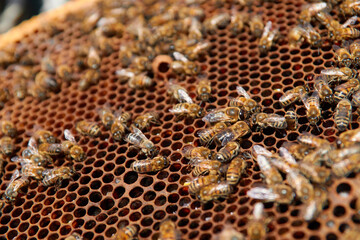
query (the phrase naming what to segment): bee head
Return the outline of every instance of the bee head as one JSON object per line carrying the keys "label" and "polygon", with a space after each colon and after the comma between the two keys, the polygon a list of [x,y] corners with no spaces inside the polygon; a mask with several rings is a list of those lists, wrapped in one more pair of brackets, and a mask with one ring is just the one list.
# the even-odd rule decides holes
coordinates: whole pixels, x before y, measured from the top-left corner
{"label": "bee head", "polygon": [[204,116],[204,112],[205,113],[203,108],[199,108],[199,110],[197,112],[197,116],[200,117]]}

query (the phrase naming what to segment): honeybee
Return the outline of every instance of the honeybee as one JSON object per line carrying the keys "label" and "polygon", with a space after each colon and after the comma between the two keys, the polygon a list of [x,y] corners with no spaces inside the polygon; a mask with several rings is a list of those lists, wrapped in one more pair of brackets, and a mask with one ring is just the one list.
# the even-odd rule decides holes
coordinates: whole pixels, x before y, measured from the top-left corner
{"label": "honeybee", "polygon": [[236,87],[237,93],[240,95],[236,98],[230,98],[229,106],[232,107],[237,107],[241,109],[245,112],[246,118],[252,115],[253,114],[261,111],[261,107],[255,100],[251,98],[244,88],[243,88],[239,86]]}
{"label": "honeybee", "polygon": [[[334,40],[335,41],[342,41],[346,39],[356,39],[360,37],[360,31],[357,29],[353,27],[344,27],[346,26],[349,20],[351,21],[353,21],[353,19],[349,19],[347,22],[342,25],[340,26],[342,27],[333,27],[329,29],[329,33],[330,39]],[[356,18],[357,18],[357,16],[355,16]],[[355,19],[355,20],[356,21],[357,19]]]}
{"label": "honeybee", "polygon": [[283,96],[281,96],[279,100],[281,105],[284,107],[285,107],[301,99],[301,96],[307,93],[308,91],[308,89],[306,87],[302,86],[298,86],[294,88],[285,92]]}
{"label": "honeybee", "polygon": [[95,69],[99,69],[101,63],[101,59],[99,55],[95,49],[94,47],[90,47],[89,50],[87,58],[87,64],[90,68]]}
{"label": "honeybee", "polygon": [[351,66],[353,62],[351,56],[351,55],[347,48],[342,48],[336,45],[333,45],[333,48],[335,52],[335,57],[337,64],[341,67],[349,67]]}
{"label": "honeybee", "polygon": [[152,141],[149,140],[138,128],[134,127],[132,129],[132,133],[126,135],[125,140],[127,142],[134,145],[136,148],[140,148],[143,153],[148,156],[153,156],[157,154],[158,150],[157,148]]}
{"label": "honeybee", "polygon": [[75,127],[76,131],[82,135],[93,137],[98,137],[100,134],[100,128],[97,123],[93,122],[90,122],[83,120],[82,121],[78,121],[75,125]]}
{"label": "honeybee", "polygon": [[56,71],[54,60],[53,62],[50,58],[50,57],[46,56],[48,57],[44,57],[41,61],[41,68],[42,72],[45,72],[50,74],[54,74]]}
{"label": "honeybee", "polygon": [[42,71],[38,73],[35,78],[35,84],[43,88],[51,91],[56,92],[60,90],[60,84],[56,81],[57,80],[47,73],[43,71]]}
{"label": "honeybee", "polygon": [[302,100],[305,106],[306,110],[306,115],[311,126],[312,125],[316,125],[319,120],[320,120],[321,116],[321,112],[319,99],[319,95],[317,91],[314,91],[311,96],[307,95],[303,95],[302,98]]}
{"label": "honeybee", "polygon": [[297,129],[298,121],[297,115],[293,108],[286,111],[285,115],[285,119],[287,124],[287,129],[291,130],[295,130]]}
{"label": "honeybee", "polygon": [[[26,153],[27,154],[29,154],[30,161],[34,164],[40,166],[47,166],[48,164],[52,164],[53,162],[52,158],[47,154],[41,153],[38,150],[36,141],[34,137],[31,137],[29,140],[28,144],[28,148],[27,148],[29,152]],[[28,161],[21,158],[17,159],[16,157],[11,161],[17,161],[26,163]],[[24,151],[22,155],[26,155]]]}
{"label": "honeybee", "polygon": [[83,240],[83,239],[79,233],[74,232],[69,236],[64,239],[66,240]]}
{"label": "honeybee", "polygon": [[226,197],[232,192],[232,188],[230,184],[226,182],[220,182],[218,183],[213,183],[209,185],[202,187],[199,192],[198,197],[202,202],[206,202],[219,199],[219,198]]}
{"label": "honeybee", "polygon": [[0,89],[0,107],[3,108],[6,102],[10,99],[10,95],[8,89],[4,88],[6,89]]}
{"label": "honeybee", "polygon": [[348,99],[344,98],[338,103],[335,110],[334,117],[335,123],[339,131],[345,131],[347,128],[351,120],[352,116],[352,107],[351,103]]}
{"label": "honeybee", "polygon": [[115,119],[112,125],[111,126],[110,131],[114,140],[118,141],[122,141],[121,140],[124,135],[127,128],[127,127],[124,123],[119,117],[115,117]]}
{"label": "honeybee", "polygon": [[190,103],[192,104],[193,102],[186,89],[182,87],[179,85],[172,83],[170,83],[170,85],[167,91],[168,95],[170,95],[172,99],[173,99],[181,103]]}
{"label": "honeybee", "polygon": [[22,188],[23,188],[29,185],[30,181],[27,177],[23,176],[20,176],[20,173],[18,169],[13,173],[13,174],[7,187],[5,190],[4,195],[5,200],[8,202],[14,202],[17,197],[19,193],[23,194]]}
{"label": "honeybee", "polygon": [[232,160],[230,163],[226,173],[226,181],[231,185],[236,185],[240,179],[241,175],[245,172],[247,166],[247,162],[246,162],[244,157],[242,156],[238,156],[233,159]]}
{"label": "honeybee", "polygon": [[162,222],[161,223],[159,229],[160,234],[158,239],[161,240],[180,240],[181,238],[181,233],[180,231],[176,229],[176,225],[175,224],[172,220],[168,219],[167,219]]}
{"label": "honeybee", "polygon": [[138,229],[135,225],[131,225],[119,229],[117,233],[114,238],[114,240],[131,240],[135,239],[137,234],[138,234]]}
{"label": "honeybee", "polygon": [[318,148],[323,147],[326,145],[330,145],[330,142],[325,139],[320,138],[313,135],[309,133],[305,132],[303,134],[298,136],[297,139],[298,142],[306,146],[313,148]]}
{"label": "honeybee", "polygon": [[231,16],[227,13],[219,13],[221,14],[217,14],[210,18],[207,18],[204,22],[203,24],[205,31],[212,33],[214,33],[217,28],[223,28],[227,26],[230,22],[231,20]]}
{"label": "honeybee", "polygon": [[75,139],[75,138],[70,131],[71,130],[65,129],[64,132],[64,136],[66,140],[61,143],[61,147],[63,152],[72,159],[76,161],[77,162],[84,160],[86,156],[86,154],[81,146],[78,145]]}
{"label": "honeybee", "polygon": [[163,169],[169,165],[169,160],[164,156],[158,156],[151,159],[142,160],[138,160],[134,161],[131,165],[131,169],[136,172],[141,173],[145,173],[159,171]]}
{"label": "honeybee", "polygon": [[[247,22],[248,18],[248,16],[247,15],[242,13],[234,12],[231,17],[230,23],[229,26],[231,32],[235,34],[239,34],[243,29],[244,27],[244,23]],[[256,26],[254,26],[253,30],[254,29],[259,30],[257,29],[261,26],[258,25]],[[257,23],[253,23],[254,25],[259,24]],[[249,22],[250,27],[251,29],[251,25]],[[252,33],[254,32],[252,31],[251,31]],[[262,21],[261,22],[262,24]]]}
{"label": "honeybee", "polygon": [[27,81],[24,79],[14,79],[15,82],[13,86],[13,94],[17,99],[22,100],[28,95],[27,85]]}
{"label": "honeybee", "polygon": [[256,38],[260,38],[262,36],[263,28],[264,30],[264,25],[263,20],[261,15],[252,15],[254,16],[250,17],[248,24],[249,24],[250,31]]}
{"label": "honeybee", "polygon": [[192,170],[192,174],[195,178],[196,177],[203,175],[207,175],[207,174],[211,175],[215,175],[219,174],[220,170],[221,164],[219,161],[213,160],[204,159],[200,158],[195,158],[197,159],[190,159],[192,160],[188,163],[192,166],[194,166],[194,168]]}
{"label": "honeybee", "polygon": [[124,44],[120,46],[119,53],[119,59],[122,66],[123,67],[129,67],[131,63],[133,58],[133,54],[134,50],[132,45],[128,44]]}
{"label": "honeybee", "polygon": [[114,115],[116,119],[117,119],[121,122],[125,124],[127,124],[130,119],[131,121],[131,113],[123,111],[124,110],[120,107],[117,111],[115,111]]}
{"label": "honeybee", "polygon": [[353,130],[349,130],[342,133],[340,133],[338,140],[340,146],[343,147],[348,147],[356,143],[360,142],[360,129],[355,129]]}
{"label": "honeybee", "polygon": [[212,154],[211,150],[205,147],[196,147],[189,145],[187,146],[185,146],[182,150],[182,152],[185,158],[192,160],[195,159],[206,159],[211,158]]}
{"label": "honeybee", "polygon": [[258,155],[257,158],[257,162],[263,175],[264,175],[265,180],[268,185],[273,185],[282,183],[283,181],[282,177],[278,170],[270,164],[269,159],[269,158],[263,155]]}
{"label": "honeybee", "polygon": [[216,175],[208,175],[206,176],[201,176],[189,182],[184,183],[184,186],[188,186],[189,192],[190,194],[194,195],[198,193],[202,187],[206,186],[210,184],[215,183],[217,182],[219,177]]}
{"label": "honeybee", "polygon": [[133,126],[141,130],[148,129],[149,129],[151,124],[160,125],[161,125],[161,122],[159,121],[160,115],[159,117],[159,113],[155,112],[149,112],[135,118],[132,124],[132,126]]}
{"label": "honeybee", "polygon": [[333,94],[332,90],[329,86],[326,80],[324,75],[320,75],[316,77],[314,85],[315,90],[317,91],[321,100],[331,103],[333,100]]}
{"label": "honeybee", "polygon": [[70,68],[71,67],[65,64],[61,64],[63,65],[59,65],[56,70],[56,73],[58,77],[66,82],[71,82],[73,78],[72,75],[72,69]]}
{"label": "honeybee", "polygon": [[45,169],[45,168],[41,166],[37,166],[32,164],[24,164],[23,166],[22,164],[21,172],[22,176],[24,176],[29,178],[33,178],[37,180],[41,180],[43,178],[42,173]]}
{"label": "honeybee", "polygon": [[212,91],[211,86],[211,85],[210,81],[206,80],[207,79],[203,79],[198,82],[198,83],[196,91],[197,92],[198,100],[199,98],[202,102],[206,102],[209,101],[210,96]]}
{"label": "honeybee", "polygon": [[233,158],[238,155],[240,148],[240,144],[236,142],[232,141],[234,142],[229,142],[221,148],[217,154],[215,155],[215,159],[218,161],[223,162],[227,162],[231,160]]}
{"label": "honeybee", "polygon": [[0,140],[0,147],[2,154],[4,154],[8,156],[10,156],[12,153],[14,149],[14,144],[13,146],[12,140],[11,138],[7,136],[3,136]]}
{"label": "honeybee", "polygon": [[100,75],[99,71],[95,69],[87,69],[84,76],[83,76],[79,82],[79,90],[84,91],[88,89],[93,85],[95,85],[99,83]]}
{"label": "honeybee", "polygon": [[27,83],[28,87],[28,93],[33,97],[40,101],[42,101],[48,98],[49,96],[48,90],[43,87],[38,85],[31,81]]}
{"label": "honeybee", "polygon": [[173,108],[168,111],[176,115],[176,117],[175,121],[183,117],[198,118],[202,117],[204,114],[204,109],[202,108],[198,105],[194,103],[178,103],[180,104],[176,104]]}
{"label": "honeybee", "polygon": [[63,180],[72,178],[75,173],[75,170],[71,167],[63,166],[58,168],[48,169],[44,170],[42,174],[43,177],[42,182],[44,185],[45,186],[56,185],[54,186],[58,187],[62,184],[61,183]]}
{"label": "honeybee", "polygon": [[252,118],[252,124],[258,126],[258,128],[263,129],[269,127],[275,128],[278,129],[286,129],[287,127],[287,122],[285,118],[285,117],[276,114],[256,113],[255,113]]}
{"label": "honeybee", "polygon": [[266,234],[267,230],[267,225],[271,222],[271,218],[267,217],[264,216],[264,204],[259,202],[254,205],[253,214],[249,221],[247,229],[248,237],[251,240],[259,240],[264,238]]}
{"label": "honeybee", "polygon": [[214,110],[203,117],[202,121],[209,123],[226,122],[232,123],[236,122],[240,120],[240,109],[236,107],[225,107],[227,108],[223,108],[215,110]]}
{"label": "honeybee", "polygon": [[319,215],[322,210],[324,206],[327,201],[328,194],[327,194],[326,190],[323,189],[319,187],[315,187],[314,190],[314,195],[313,199],[306,204],[302,214],[301,214],[305,221],[310,221],[314,219]]}
{"label": "honeybee", "polygon": [[349,15],[353,16],[354,15],[358,15],[360,12],[360,2],[356,0],[345,0],[339,5],[340,13],[344,15]]}
{"label": "honeybee", "polygon": [[134,57],[132,61],[131,67],[137,71],[140,72],[150,71],[152,69],[151,64],[151,63],[148,58],[149,57],[141,56],[136,56],[138,57]]}
{"label": "honeybee", "polygon": [[273,201],[278,203],[279,204],[291,204],[295,195],[291,187],[285,184],[276,184],[266,187],[254,187],[250,189],[247,193],[247,197],[248,196],[255,199],[263,200],[267,202],[271,202]]}
{"label": "honeybee", "polygon": [[7,118],[0,121],[0,128],[3,135],[8,136],[12,138],[16,137],[17,133],[17,130],[14,125],[9,119],[10,115],[8,113],[5,118]]}
{"label": "honeybee", "polygon": [[345,98],[347,98],[355,92],[359,90],[360,88],[360,83],[358,79],[353,78],[346,82],[342,84],[335,87],[334,100],[337,102]]}
{"label": "honeybee", "polygon": [[360,161],[359,160],[360,154],[354,154],[345,159],[334,163],[331,167],[332,173],[339,177],[345,177],[351,173],[360,171],[360,167],[359,165]]}
{"label": "honeybee", "polygon": [[110,129],[113,123],[114,123],[115,117],[113,113],[108,105],[107,105],[103,107],[99,109],[98,108],[98,113],[101,120],[101,121],[106,129]]}
{"label": "honeybee", "polygon": [[188,75],[190,76],[199,74],[199,73],[201,69],[199,65],[196,62],[190,61],[182,54],[178,52],[174,52],[173,55],[175,59],[175,61],[172,61],[170,66],[173,72],[182,77],[186,76],[184,75]]}
{"label": "honeybee", "polygon": [[338,149],[334,149],[329,152],[329,158],[334,162],[339,162],[339,160],[342,161],[340,160],[348,158],[351,156],[355,154],[360,154],[360,145],[356,143],[347,147],[345,147]]}
{"label": "honeybee", "polygon": [[299,17],[299,21],[302,23],[309,23],[314,15],[319,12],[326,9],[328,7],[326,2],[319,2],[317,3],[315,3],[303,5],[302,10],[300,13]]}
{"label": "honeybee", "polygon": [[152,79],[144,73],[140,73],[142,74],[135,75],[132,79],[131,77],[128,82],[129,87],[136,89],[140,89],[147,88],[153,85],[153,83],[154,83]]}
{"label": "honeybee", "polygon": [[213,140],[216,134],[227,128],[227,124],[222,122],[218,122],[213,126],[209,128],[204,129],[199,131],[198,134],[200,142],[203,145],[209,145]]}
{"label": "honeybee", "polygon": [[357,66],[359,66],[360,64],[360,44],[359,40],[356,40],[350,44],[349,49],[351,53],[351,57],[354,65]]}
{"label": "honeybee", "polygon": [[115,36],[118,37],[122,37],[123,33],[125,29],[124,25],[116,20],[116,19],[111,17],[107,18],[106,17],[102,17],[98,22],[97,25],[103,35],[107,37],[111,37]]}
{"label": "honeybee", "polygon": [[287,149],[296,159],[300,160],[304,158],[304,157],[310,153],[311,150],[312,149],[307,146],[302,145],[302,144],[287,142],[286,141],[283,145],[283,147]]}
{"label": "honeybee", "polygon": [[325,183],[329,179],[331,171],[328,169],[322,166],[318,166],[308,163],[304,162],[300,162],[298,165],[298,168],[303,175],[304,175],[313,182],[318,183]]}
{"label": "honeybee", "polygon": [[272,47],[277,40],[279,35],[279,30],[277,29],[272,29],[272,22],[270,21],[268,21],[265,26],[261,37],[259,41],[259,49],[261,54],[266,54]]}
{"label": "honeybee", "polygon": [[245,236],[241,233],[237,231],[230,226],[229,225],[225,225],[224,229],[219,233],[215,239],[216,240],[246,240]]}
{"label": "honeybee", "polygon": [[313,47],[320,47],[322,43],[321,35],[309,24],[303,24],[305,25],[296,26],[295,28],[291,29],[288,35],[289,43],[291,47],[302,44],[305,40],[310,43]]}
{"label": "honeybee", "polygon": [[216,141],[220,142],[222,146],[223,146],[230,142],[230,141],[234,141],[246,135],[252,131],[250,129],[246,122],[242,121],[239,121],[237,122],[231,126],[223,130],[216,134],[214,138],[216,139]]}
{"label": "honeybee", "polygon": [[[34,131],[32,135],[32,136],[35,140],[35,143],[41,144],[44,143],[54,143],[56,142],[56,138],[51,132],[41,128],[40,126],[36,125],[34,127]],[[31,132],[27,133],[30,134],[31,134]]]}
{"label": "honeybee", "polygon": [[343,239],[346,240],[359,240],[360,238],[360,230],[358,229],[353,229],[350,228],[346,229],[343,235]]}
{"label": "honeybee", "polygon": [[131,69],[121,69],[116,71],[116,74],[118,78],[121,83],[124,82],[131,80],[129,79],[134,79],[135,77],[135,70]]}
{"label": "honeybee", "polygon": [[314,193],[314,189],[309,180],[302,175],[300,174],[296,171],[291,171],[287,173],[287,177],[286,178],[289,184],[295,191],[297,196],[304,202],[308,202],[312,197]]}
{"label": "honeybee", "polygon": [[[184,53],[189,60],[194,61],[198,59],[199,57],[200,56],[205,54],[210,50],[211,46],[209,42],[202,41],[202,42],[197,43],[188,47],[184,49]],[[200,67],[190,66],[187,66],[187,68],[192,69],[192,72],[194,72],[200,71]],[[192,63],[196,65],[196,62],[194,62]],[[192,74],[194,75],[196,73]]]}
{"label": "honeybee", "polygon": [[202,25],[198,19],[196,18],[191,18],[191,21],[189,29],[188,34],[189,39],[195,40],[196,42],[201,40],[203,37],[202,30],[201,32],[202,26]]}

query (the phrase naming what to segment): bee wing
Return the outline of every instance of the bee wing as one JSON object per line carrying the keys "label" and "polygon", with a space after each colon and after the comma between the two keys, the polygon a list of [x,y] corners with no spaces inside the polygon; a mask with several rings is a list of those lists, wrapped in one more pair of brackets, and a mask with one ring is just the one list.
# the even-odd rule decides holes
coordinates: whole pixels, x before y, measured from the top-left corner
{"label": "bee wing", "polygon": [[9,184],[15,180],[16,179],[20,177],[20,172],[17,168],[12,175],[10,181],[9,180],[10,183]]}
{"label": "bee wing", "polygon": [[358,16],[354,15],[356,16],[353,16],[350,18],[343,24],[342,25],[341,27],[343,28],[347,28],[348,26],[353,25],[357,22],[358,18]]}
{"label": "bee wing", "polygon": [[133,79],[135,77],[135,73],[133,73],[133,72],[126,69],[122,69],[118,70],[115,72],[118,77],[125,77],[131,79]]}
{"label": "bee wing", "polygon": [[182,108],[171,108],[173,109],[169,109],[169,112],[176,114],[187,113],[191,112],[188,110],[190,109]]}
{"label": "bee wing", "polygon": [[270,21],[268,21],[265,26],[263,31],[262,38],[268,36],[272,27],[272,22]]}
{"label": "bee wing", "polygon": [[247,197],[248,195],[250,198],[262,200],[274,201],[279,198],[279,195],[275,193],[273,193],[271,189],[264,187],[253,187],[255,188],[251,188],[247,193]]}
{"label": "bee wing", "polygon": [[178,89],[178,93],[180,97],[180,99],[181,99],[186,102],[189,103],[193,103],[193,102],[191,98],[186,91],[182,89]]}
{"label": "bee wing", "polygon": [[209,113],[202,118],[203,121],[206,122],[212,123],[222,121],[226,121],[231,120],[224,112],[215,110],[215,111]]}
{"label": "bee wing", "polygon": [[259,145],[254,145],[252,149],[253,154],[256,158],[258,155],[262,155],[270,157],[273,155],[270,151],[264,148],[263,146]]}
{"label": "bee wing", "polygon": [[308,9],[312,9],[316,12],[320,11],[326,8],[327,7],[327,3],[323,2],[319,2],[319,3],[306,4],[302,5],[301,9],[303,10]]}
{"label": "bee wing", "polygon": [[335,91],[339,91],[343,89],[345,89],[352,88],[357,86],[357,84],[353,84],[349,81],[347,82],[346,82],[342,84],[335,87]]}
{"label": "bee wing", "polygon": [[336,53],[337,50],[341,49],[341,47],[337,45],[333,44],[332,47],[333,45],[333,49]]}
{"label": "bee wing", "polygon": [[294,92],[287,92],[279,98],[279,101],[284,102],[288,101],[290,99],[294,98],[295,94],[296,95],[298,94]]}
{"label": "bee wing", "polygon": [[272,125],[280,122],[284,122],[285,123],[284,128],[288,127],[287,126],[285,117],[275,114],[269,114],[267,118],[265,120],[268,124],[272,126]]}
{"label": "bee wing", "polygon": [[28,146],[28,147],[32,153],[38,153],[37,145],[36,141],[34,137],[32,137],[29,139]]}
{"label": "bee wing", "polygon": [[279,155],[285,159],[288,163],[297,165],[297,163],[295,159],[288,150],[284,147],[280,147],[279,150]]}
{"label": "bee wing", "polygon": [[243,87],[239,86],[237,86],[236,89],[237,93],[241,96],[245,96],[243,97],[250,99],[250,97],[248,93],[247,93]]}
{"label": "bee wing", "polygon": [[189,60],[182,54],[178,52],[174,52],[173,55],[175,59],[175,60],[184,62],[188,62]]}
{"label": "bee wing", "polygon": [[65,129],[64,131],[64,135],[65,139],[66,139],[72,142],[76,142],[75,138],[69,129]]}
{"label": "bee wing", "polygon": [[308,94],[302,94],[301,97],[301,99],[307,110],[309,107],[308,101],[309,95]]}
{"label": "bee wing", "polygon": [[315,200],[313,200],[308,203],[302,211],[301,215],[302,215],[305,221],[309,221],[313,220],[316,214],[317,210],[317,204]]}
{"label": "bee wing", "polygon": [[96,110],[100,117],[106,112],[112,112],[111,107],[111,106],[108,102],[106,103],[101,107],[97,108]]}
{"label": "bee wing", "polygon": [[133,133],[139,136],[140,138],[148,140],[146,136],[140,131],[142,130],[137,129],[139,128],[133,127],[132,128]]}
{"label": "bee wing", "polygon": [[259,202],[255,204],[254,207],[253,211],[253,215],[255,219],[261,219],[263,217],[264,213],[264,207],[263,203]]}
{"label": "bee wing", "polygon": [[12,160],[10,161],[15,162],[19,162],[21,165],[22,166],[29,164],[33,164],[33,162],[29,159],[16,156],[10,159]]}
{"label": "bee wing", "polygon": [[339,68],[330,68],[332,69],[328,68],[330,69],[325,69],[321,71],[321,75],[322,74],[330,76],[343,76],[345,75],[342,71],[341,72]]}

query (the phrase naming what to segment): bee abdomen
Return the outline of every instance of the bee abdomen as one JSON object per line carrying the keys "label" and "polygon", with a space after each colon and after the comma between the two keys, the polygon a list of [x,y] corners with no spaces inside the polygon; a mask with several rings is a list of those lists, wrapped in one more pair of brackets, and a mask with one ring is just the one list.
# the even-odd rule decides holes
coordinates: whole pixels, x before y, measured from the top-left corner
{"label": "bee abdomen", "polygon": [[152,172],[152,164],[151,160],[136,160],[138,161],[134,161],[131,165],[131,169],[136,172],[141,173]]}

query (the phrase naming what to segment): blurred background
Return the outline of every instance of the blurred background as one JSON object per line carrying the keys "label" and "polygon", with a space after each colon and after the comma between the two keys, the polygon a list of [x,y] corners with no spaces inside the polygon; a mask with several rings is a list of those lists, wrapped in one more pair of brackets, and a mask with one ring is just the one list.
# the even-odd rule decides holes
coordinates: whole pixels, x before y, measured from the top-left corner
{"label": "blurred background", "polygon": [[0,33],[3,33],[7,31],[12,27],[17,25],[23,21],[28,19],[42,12],[48,11],[61,5],[69,0],[0,0]]}

